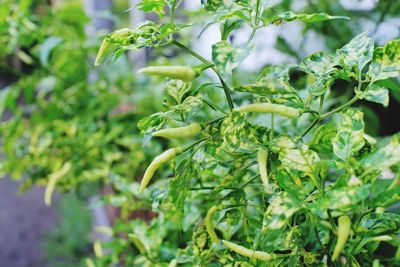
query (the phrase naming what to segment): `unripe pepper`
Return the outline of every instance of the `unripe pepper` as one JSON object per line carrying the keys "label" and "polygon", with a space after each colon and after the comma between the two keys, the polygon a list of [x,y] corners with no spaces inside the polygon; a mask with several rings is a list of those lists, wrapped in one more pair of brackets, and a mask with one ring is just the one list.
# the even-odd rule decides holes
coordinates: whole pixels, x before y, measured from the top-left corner
{"label": "unripe pepper", "polygon": [[215,212],[219,210],[220,210],[220,206],[216,205],[218,206],[212,206],[208,211],[205,220],[205,224],[207,232],[209,235],[212,242],[216,244],[217,243],[219,243],[219,239],[215,232],[215,231],[212,224],[212,217]]}
{"label": "unripe pepper", "polygon": [[174,128],[164,129],[152,133],[152,136],[157,137],[162,137],[172,139],[178,139],[189,138],[193,137],[197,135],[201,132],[202,128],[200,124],[198,123],[193,123],[187,126]]}
{"label": "unripe pepper", "polygon": [[336,244],[334,250],[332,257],[332,261],[335,261],[342,251],[349,236],[351,231],[351,220],[349,216],[340,216],[338,220],[338,239]]}
{"label": "unripe pepper", "polygon": [[191,67],[183,66],[149,66],[151,67],[146,67],[139,70],[138,73],[142,73],[154,76],[158,76],[164,78],[169,78],[174,79],[181,80],[185,82],[191,82],[196,78],[198,77],[200,73],[192,68]]}
{"label": "unripe pepper", "polygon": [[51,206],[52,198],[53,193],[57,183],[59,179],[63,177],[65,175],[71,170],[72,166],[73,165],[69,162],[66,162],[62,167],[61,169],[53,173],[49,176],[49,178],[45,191],[44,197],[44,201],[46,206]]}
{"label": "unripe pepper", "polygon": [[[95,66],[97,66],[100,64],[100,60],[102,59],[105,54],[107,49],[111,46],[111,44],[107,38],[109,37],[106,37],[103,41],[100,47],[97,55],[95,61]],[[111,38],[120,37],[124,37],[129,36],[132,32],[131,30],[127,28],[123,28],[123,29],[118,30],[109,35]]]}
{"label": "unripe pepper", "polygon": [[129,238],[134,244],[139,251],[142,255],[146,255],[147,251],[146,252],[146,247],[138,235],[134,234],[129,234]]}
{"label": "unripe pepper", "polygon": [[259,173],[262,181],[265,187],[267,188],[269,183],[268,179],[267,168],[267,159],[268,155],[266,151],[262,149],[259,149],[257,153],[258,165]]}
{"label": "unripe pepper", "polygon": [[166,163],[173,159],[179,154],[183,151],[183,149],[178,147],[179,148],[175,148],[169,149],[165,151],[161,154],[156,157],[155,157],[146,170],[142,179],[140,187],[140,192],[143,192],[152,178],[155,172],[161,165]]}
{"label": "unripe pepper", "polygon": [[290,107],[283,105],[268,103],[259,103],[257,104],[251,104],[237,108],[235,111],[240,112],[250,112],[271,113],[275,113],[285,117],[292,118],[296,118],[300,116],[302,112],[298,109]]}
{"label": "unripe pepper", "polygon": [[100,258],[104,256],[103,250],[100,241],[95,241],[93,244],[93,248],[95,256],[98,258]]}
{"label": "unripe pepper", "polygon": [[268,253],[262,251],[252,250],[245,247],[226,240],[222,240],[222,243],[229,249],[243,256],[264,261],[270,261],[275,259],[277,255]]}

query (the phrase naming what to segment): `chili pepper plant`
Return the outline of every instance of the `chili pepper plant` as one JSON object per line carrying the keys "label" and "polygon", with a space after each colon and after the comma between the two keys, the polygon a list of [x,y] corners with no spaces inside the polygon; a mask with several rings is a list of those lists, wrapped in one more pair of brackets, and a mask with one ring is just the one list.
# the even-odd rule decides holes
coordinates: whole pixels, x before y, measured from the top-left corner
{"label": "chili pepper plant", "polygon": [[[180,1],[160,1],[142,0],[139,5],[142,10],[158,13],[160,20],[147,21],[132,29],[123,29],[107,35],[96,62],[101,62],[105,49],[115,48],[118,56],[122,51],[150,48],[167,51],[174,48],[176,52],[190,57],[184,65],[152,65],[141,70],[138,75],[158,76],[156,83],[164,82],[165,92],[164,109],[140,121],[138,126],[145,136],[144,148],[153,142],[161,142],[166,150],[154,159],[147,169],[141,182],[140,191],[153,200],[153,210],[164,217],[153,219],[159,223],[180,225],[182,232],[192,234],[190,239],[184,237],[167,253],[158,251],[159,244],[147,243],[146,234],[132,234],[133,242],[143,256],[135,259],[134,263],[150,266],[324,266],[395,266],[400,263],[399,237],[400,215],[390,207],[399,201],[400,134],[377,139],[366,132],[363,112],[358,108],[358,104],[368,100],[388,107],[390,100],[389,85],[400,76],[400,40],[396,39],[378,47],[365,31],[333,53],[317,52],[306,57],[298,64],[267,65],[259,71],[257,77],[239,80],[235,79],[241,63],[253,49],[252,41],[259,29],[298,20],[308,23],[319,23],[326,20],[342,20],[347,18],[323,13],[301,14],[275,8],[264,1],[202,1],[207,23],[220,25],[220,41],[208,44],[213,48],[210,60],[198,54],[183,36],[193,25],[189,22],[176,21],[174,15]],[[230,41],[230,36],[243,28],[250,29],[247,43],[237,44]],[[349,88],[343,97],[337,97],[335,89],[338,82]],[[304,79],[293,79],[294,72]],[[169,10],[169,17],[164,14],[164,9]]]}

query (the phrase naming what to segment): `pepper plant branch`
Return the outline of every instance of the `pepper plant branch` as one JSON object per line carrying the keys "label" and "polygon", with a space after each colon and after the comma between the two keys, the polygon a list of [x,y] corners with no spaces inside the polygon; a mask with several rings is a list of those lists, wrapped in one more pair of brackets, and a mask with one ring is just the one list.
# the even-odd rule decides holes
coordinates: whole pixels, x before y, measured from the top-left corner
{"label": "pepper plant branch", "polygon": [[187,47],[178,41],[172,39],[171,44],[172,44],[180,48],[186,52],[187,52],[199,60],[208,65],[211,66],[212,70],[215,72],[219,79],[224,90],[225,95],[230,109],[232,111],[234,107],[232,98],[230,93],[230,89],[218,72],[214,64],[213,64],[203,57]]}
{"label": "pepper plant branch", "polygon": [[338,112],[339,112],[355,103],[359,98],[356,94],[351,100],[344,104],[332,110],[331,111],[321,115],[320,119],[324,119]]}
{"label": "pepper plant branch", "polygon": [[302,138],[306,135],[307,135],[308,132],[321,120],[319,116],[318,118],[313,121],[301,135],[301,139]]}
{"label": "pepper plant branch", "polygon": [[256,10],[255,14],[254,25],[252,27],[253,29],[250,36],[249,40],[251,41],[253,39],[258,28],[257,26],[258,24],[258,19],[260,8],[260,0],[257,0],[256,5]]}
{"label": "pepper plant branch", "polygon": [[192,144],[187,146],[188,147],[183,148],[182,153],[188,150],[189,150],[202,142],[206,141],[208,139],[204,139],[200,140]]}
{"label": "pepper plant branch", "polygon": [[[355,103],[359,99],[357,95],[356,95],[346,103],[326,113],[321,115],[309,125],[306,130],[302,133],[301,138],[303,138],[318,122],[334,114],[343,110]],[[320,110],[321,112],[323,103],[322,105],[321,103],[324,101],[321,99],[319,111]],[[360,90],[362,83],[362,81],[360,81],[358,87]]]}
{"label": "pepper plant branch", "polygon": [[217,110],[225,114],[226,115],[228,115],[228,113],[227,113],[222,109],[210,101],[206,100],[208,99],[203,99],[204,103],[205,103],[212,108],[212,109]]}

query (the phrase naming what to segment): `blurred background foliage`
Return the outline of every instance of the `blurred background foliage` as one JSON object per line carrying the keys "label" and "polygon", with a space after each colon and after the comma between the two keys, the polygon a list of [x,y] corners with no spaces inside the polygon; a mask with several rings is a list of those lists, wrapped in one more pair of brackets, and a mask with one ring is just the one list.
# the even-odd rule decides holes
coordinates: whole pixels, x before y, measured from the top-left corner
{"label": "blurred background foliage", "polygon": [[[59,204],[61,222],[48,237],[43,247],[51,266],[78,266],[80,260],[94,252],[88,248],[90,237],[90,221],[87,209],[87,201],[90,195],[103,194],[102,203],[115,206],[113,238],[103,249],[112,248],[108,254],[99,261],[99,266],[106,266],[119,261],[132,263],[136,260],[134,251],[138,248],[127,234],[134,233],[147,242],[155,254],[168,259],[179,248],[179,244],[189,242],[192,234],[173,224],[168,224],[165,215],[150,212],[151,207],[157,211],[156,203],[150,203],[150,195],[139,195],[137,181],[149,159],[160,152],[166,144],[151,142],[142,148],[143,138],[137,126],[138,121],[148,114],[162,109],[161,91],[147,80],[140,80],[134,76],[135,64],[126,54],[94,71],[93,60],[105,31],[90,36],[85,28],[94,19],[88,16],[82,1],[4,0],[0,2],[0,106],[1,153],[6,157],[0,162],[0,173],[23,181],[21,191],[27,190],[32,184],[45,185],[50,175],[60,169],[63,164],[71,162],[72,170],[58,182],[56,187],[63,191],[71,191],[79,197],[65,194]],[[310,52],[310,42],[322,41],[326,50],[333,51],[367,28],[379,44],[400,36],[400,2],[396,0],[382,0],[365,10],[346,7],[345,1],[331,0],[311,0],[305,1],[283,0],[276,1],[276,8],[283,10],[299,10],[304,13],[322,12],[350,17],[352,21],[336,20],[309,25],[300,23],[302,41],[294,43],[284,34],[285,29],[280,30],[275,41],[275,48],[291,61],[298,61]],[[392,80],[390,85],[393,103],[386,109],[376,104],[363,104],[369,132],[372,136],[393,134],[399,130],[399,125],[392,122],[399,109],[400,89],[398,80]],[[131,6],[127,0],[114,0],[111,12],[97,15],[110,19],[117,28],[126,27],[130,22],[129,12],[124,12]],[[178,55],[172,50],[162,51],[146,51],[149,63],[157,55],[162,54],[166,61],[185,62],[185,57]],[[182,14],[180,20],[199,21],[199,28],[204,28],[200,20],[205,13],[192,11]],[[334,94],[339,98],[350,92],[339,83],[334,85]],[[235,74],[236,80],[249,79],[254,74],[244,70]],[[291,74],[299,84],[305,79],[299,71]],[[388,36],[379,34],[379,27],[389,27]],[[197,218],[193,209],[185,220],[193,221]],[[186,40],[197,40],[189,32]],[[220,97],[217,93],[209,92],[213,99]],[[157,192],[161,199],[167,192]],[[106,186],[112,190],[103,193]]]}

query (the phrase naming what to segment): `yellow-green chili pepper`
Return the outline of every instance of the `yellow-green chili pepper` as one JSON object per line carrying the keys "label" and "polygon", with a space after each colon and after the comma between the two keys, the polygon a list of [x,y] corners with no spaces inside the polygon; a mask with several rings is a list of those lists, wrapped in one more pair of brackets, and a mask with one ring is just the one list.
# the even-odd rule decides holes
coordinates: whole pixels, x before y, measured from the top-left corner
{"label": "yellow-green chili pepper", "polygon": [[164,78],[169,78],[174,79],[181,80],[185,82],[189,82],[193,81],[197,76],[198,78],[199,73],[197,72],[192,68],[185,66],[149,66],[151,67],[146,67],[139,70],[138,73],[142,73],[154,76],[158,76]]}
{"label": "yellow-green chili pepper", "polygon": [[[111,43],[107,40],[107,36],[103,41],[100,47],[97,55],[95,61],[95,66],[98,66],[100,63],[100,61],[104,56],[107,50],[111,45]],[[132,32],[131,30],[127,28],[123,28],[112,33],[111,36],[112,37],[122,37],[129,36]]]}
{"label": "yellow-green chili pepper", "polygon": [[268,179],[267,166],[267,161],[268,155],[266,151],[262,149],[259,149],[257,153],[258,165],[259,173],[262,181],[265,187],[267,188],[269,183]]}
{"label": "yellow-green chili pepper", "polygon": [[100,258],[104,256],[103,250],[101,245],[100,241],[95,241],[93,244],[93,248],[95,256],[98,258]]}
{"label": "yellow-green chili pepper", "polygon": [[351,220],[349,216],[340,216],[338,220],[338,236],[337,243],[336,243],[332,257],[332,260],[335,261],[338,257],[342,251],[349,236],[351,231]]}
{"label": "yellow-green chili pepper", "polygon": [[277,255],[268,253],[262,251],[252,250],[245,247],[226,240],[222,240],[222,243],[229,249],[243,256],[264,261],[270,261],[275,259]]}
{"label": "yellow-green chili pepper", "polygon": [[249,112],[270,113],[275,113],[285,117],[292,118],[296,118],[300,116],[302,112],[298,109],[290,107],[283,105],[268,103],[258,103],[256,104],[251,104],[240,107],[236,109],[235,110],[235,111],[240,112]]}
{"label": "yellow-green chili pepper", "polygon": [[212,206],[208,211],[205,220],[205,224],[208,235],[209,233],[210,238],[213,243],[219,243],[219,239],[215,232],[215,231],[212,224],[212,217],[215,212],[219,210],[220,210],[220,206],[216,205],[218,206]]}
{"label": "yellow-green chili pepper", "polygon": [[129,238],[134,244],[141,254],[144,255],[147,253],[146,248],[146,247],[138,235],[134,234],[129,234]]}
{"label": "yellow-green chili pepper", "polygon": [[154,158],[154,159],[151,163],[146,170],[140,185],[140,190],[142,193],[147,186],[153,176],[155,172],[161,165],[166,163],[173,159],[184,150],[181,148],[173,148],[166,151]]}
{"label": "yellow-green chili pepper", "polygon": [[164,129],[152,133],[152,136],[157,137],[162,137],[171,139],[175,139],[190,138],[195,136],[201,132],[202,128],[200,124],[198,123],[193,123],[187,126],[174,128]]}
{"label": "yellow-green chili pepper", "polygon": [[58,180],[68,173],[72,167],[72,165],[70,162],[66,162],[62,167],[61,169],[53,173],[49,176],[49,178],[45,191],[44,197],[44,201],[46,206],[51,206],[52,196]]}

